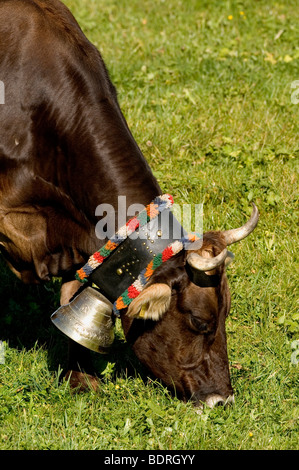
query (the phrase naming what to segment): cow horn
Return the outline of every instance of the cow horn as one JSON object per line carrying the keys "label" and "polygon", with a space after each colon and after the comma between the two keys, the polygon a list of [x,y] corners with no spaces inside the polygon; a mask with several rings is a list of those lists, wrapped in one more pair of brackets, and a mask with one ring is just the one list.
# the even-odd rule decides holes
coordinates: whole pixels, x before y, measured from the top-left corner
{"label": "cow horn", "polygon": [[225,248],[220,254],[212,258],[205,258],[194,252],[188,254],[187,258],[187,262],[190,266],[191,267],[199,271],[210,271],[217,268],[219,266],[224,262],[227,256],[228,252],[226,248]]}
{"label": "cow horn", "polygon": [[255,204],[253,202],[253,208],[252,213],[250,218],[243,226],[238,228],[225,231],[221,232],[224,237],[227,245],[228,246],[241,240],[248,236],[255,228],[258,222],[259,218],[259,213],[257,208]]}

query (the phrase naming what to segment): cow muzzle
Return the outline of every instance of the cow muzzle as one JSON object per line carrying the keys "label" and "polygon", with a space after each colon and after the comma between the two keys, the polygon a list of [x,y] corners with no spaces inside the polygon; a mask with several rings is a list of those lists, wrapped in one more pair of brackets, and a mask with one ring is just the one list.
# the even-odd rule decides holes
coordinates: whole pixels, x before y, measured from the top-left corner
{"label": "cow muzzle", "polygon": [[69,303],[62,306],[52,314],[51,319],[57,328],[70,338],[89,349],[103,354],[108,353],[111,346],[114,340],[114,325],[112,313],[113,305],[98,291],[91,287],[87,287]]}
{"label": "cow muzzle", "polygon": [[225,397],[221,395],[216,394],[212,394],[207,397],[205,401],[206,406],[210,407],[208,408],[213,408],[216,406],[225,406],[234,404],[235,401],[234,396],[235,395],[230,395],[227,397]]}
{"label": "cow muzzle", "polygon": [[195,410],[198,415],[202,414],[205,406],[209,408],[213,408],[219,406],[223,406],[225,407],[229,405],[233,405],[235,403],[235,399],[233,394],[226,397],[218,394],[212,394],[207,396],[205,400],[199,404],[197,404]]}

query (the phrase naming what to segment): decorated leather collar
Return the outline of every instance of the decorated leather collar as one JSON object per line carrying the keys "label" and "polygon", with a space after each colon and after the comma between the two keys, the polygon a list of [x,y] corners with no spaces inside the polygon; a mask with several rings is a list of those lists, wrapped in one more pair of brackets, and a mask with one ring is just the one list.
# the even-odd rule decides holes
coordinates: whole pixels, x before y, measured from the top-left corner
{"label": "decorated leather collar", "polygon": [[173,203],[172,196],[165,194],[157,198],[135,217],[131,219],[98,251],[91,256],[88,261],[76,274],[76,279],[83,283],[95,284],[103,295],[113,303],[114,312],[118,317],[121,310],[127,307],[140,293],[156,268],[183,249],[185,245],[200,238],[198,234],[187,234],[170,210]]}

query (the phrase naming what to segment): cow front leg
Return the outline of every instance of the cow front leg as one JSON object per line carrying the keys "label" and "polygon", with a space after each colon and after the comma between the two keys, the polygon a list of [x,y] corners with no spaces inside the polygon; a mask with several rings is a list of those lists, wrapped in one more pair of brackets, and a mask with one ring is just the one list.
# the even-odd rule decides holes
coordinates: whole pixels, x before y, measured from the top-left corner
{"label": "cow front leg", "polygon": [[77,343],[70,339],[69,338],[68,359],[68,363],[67,372],[65,378],[69,381],[71,389],[75,389],[78,391],[84,391],[90,389],[96,390],[98,387],[98,380],[95,376],[95,374],[91,358],[90,351],[86,348]]}
{"label": "cow front leg", "polygon": [[64,305],[68,303],[79,289],[83,286],[82,285],[79,281],[75,280],[70,280],[72,281],[63,281],[60,291],[60,305]]}
{"label": "cow front leg", "polygon": [[[90,389],[96,390],[98,386],[98,381],[94,375],[94,371],[90,351],[83,346],[70,339],[69,339],[67,372],[65,378],[69,380],[70,385],[72,389],[77,389],[78,391],[82,391]],[[68,303],[82,285],[81,283],[75,280],[70,281],[62,284],[60,296],[60,304],[64,305]]]}

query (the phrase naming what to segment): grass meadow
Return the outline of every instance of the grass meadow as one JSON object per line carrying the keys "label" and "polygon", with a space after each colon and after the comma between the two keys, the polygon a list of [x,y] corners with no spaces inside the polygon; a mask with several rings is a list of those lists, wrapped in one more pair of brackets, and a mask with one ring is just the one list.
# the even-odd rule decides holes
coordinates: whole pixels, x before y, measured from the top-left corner
{"label": "grass meadow", "polygon": [[176,203],[203,203],[203,230],[233,228],[244,223],[251,211],[250,202],[254,200],[260,211],[260,224],[250,237],[231,247],[236,260],[227,268],[232,297],[231,313],[227,321],[229,359],[236,404],[228,408],[205,409],[201,415],[196,414],[190,403],[183,403],[170,395],[162,385],[150,380],[126,344],[118,322],[114,347],[109,356],[94,355],[102,385],[98,391],[72,395],[67,382],[58,382],[67,354],[67,341],[50,322],[50,314],[57,308],[59,296],[59,278],[44,286],[23,286],[1,263],[0,344],[3,362],[0,366],[0,449],[104,450],[282,450],[298,448],[298,376],[299,364],[298,263],[298,197],[299,49],[298,2],[294,0],[260,1],[138,0],[65,0],[87,36],[100,50],[119,94],[119,101],[132,132],[165,192],[172,194]]}

